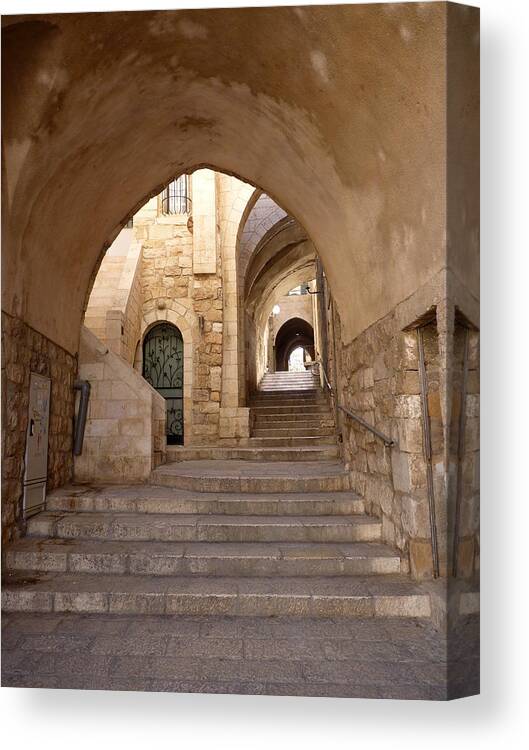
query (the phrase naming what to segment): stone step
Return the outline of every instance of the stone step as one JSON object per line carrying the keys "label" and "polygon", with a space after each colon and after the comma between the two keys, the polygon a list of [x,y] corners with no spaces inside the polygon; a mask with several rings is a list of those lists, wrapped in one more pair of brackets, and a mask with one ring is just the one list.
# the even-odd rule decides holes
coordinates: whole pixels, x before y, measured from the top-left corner
{"label": "stone step", "polygon": [[320,388],[320,380],[311,373],[292,373],[282,371],[284,372],[266,373],[261,380],[259,384],[258,389],[263,385],[272,384],[279,382],[283,382],[295,385],[299,383],[311,383],[313,388]]}
{"label": "stone step", "polygon": [[331,417],[324,414],[317,414],[311,418],[304,417],[302,413],[295,419],[293,414],[276,414],[268,415],[257,414],[253,421],[254,427],[270,429],[276,427],[283,429],[290,427],[300,428],[305,427],[309,430],[318,427],[323,423],[330,421]]}
{"label": "stone step", "polygon": [[312,383],[302,384],[290,385],[287,383],[269,383],[260,387],[257,394],[270,393],[275,393],[279,392],[284,393],[299,393],[303,394],[308,393],[312,393],[316,391]]}
{"label": "stone step", "polygon": [[299,380],[299,381],[292,382],[287,379],[276,379],[278,380],[263,382],[259,387],[257,393],[267,392],[273,389],[299,391],[313,391],[315,392],[321,390],[318,384],[312,380],[308,379],[304,381]]}
{"label": "stone step", "polygon": [[337,577],[257,577],[241,578],[231,577],[111,575],[99,575],[17,571],[6,574],[2,592],[2,607],[4,612],[60,612],[128,614],[154,614],[254,616],[369,617],[430,617],[430,595],[404,576]]}
{"label": "stone step", "polygon": [[[247,493],[332,492],[350,489],[350,477],[343,464],[337,461],[290,461],[262,462],[238,460],[226,461],[205,460],[175,462],[159,467],[151,473],[152,484],[206,492],[238,492]],[[306,449],[298,449],[298,454]]]}
{"label": "stone step", "polygon": [[269,389],[265,390],[259,389],[251,394],[251,398],[276,398],[281,395],[281,391],[284,391],[287,396],[292,397],[298,396],[301,398],[325,398],[325,393],[321,388],[317,387],[308,388],[304,387],[299,388],[286,386],[282,387],[278,386],[273,386],[274,390]]}
{"label": "stone step", "polygon": [[280,381],[285,381],[294,383],[308,381],[315,383],[319,383],[319,379],[310,371],[304,371],[296,372],[281,370],[282,371],[268,372],[264,374],[260,382],[264,383]]}
{"label": "stone step", "polygon": [[[326,435],[282,437],[270,436],[272,437],[259,437],[253,436],[249,438],[249,445],[252,447],[305,447],[329,445],[336,445],[338,442],[337,435],[333,432]],[[338,456],[339,452],[334,455]]]}
{"label": "stone step", "polygon": [[254,427],[252,430],[252,437],[315,437],[320,435],[325,436],[334,435],[334,428],[330,427],[317,426],[309,428],[305,426],[295,427],[268,427]]}
{"label": "stone step", "polygon": [[261,383],[271,382],[275,382],[279,380],[285,380],[291,382],[302,382],[307,380],[311,382],[318,382],[316,377],[311,371],[302,371],[298,372],[286,371],[280,370],[282,371],[271,372],[265,373],[261,379]]}
{"label": "stone step", "polygon": [[280,409],[284,412],[285,409],[290,407],[292,414],[301,414],[311,412],[330,412],[329,404],[325,401],[300,401],[296,399],[283,398],[271,400],[260,399],[259,401],[252,401],[249,408],[253,411],[269,408]]}
{"label": "stone step", "polygon": [[[258,445],[252,445],[247,447],[213,446],[192,446],[186,447],[172,446],[167,449],[167,459],[172,462],[199,461],[210,459],[220,461],[230,461],[235,460],[261,462],[323,461],[339,457],[339,450],[334,440],[332,444],[308,444],[301,447],[295,447],[287,444],[282,446]],[[289,437],[289,435],[278,435],[266,433],[265,435],[258,435],[255,437]]]}
{"label": "stone step", "polygon": [[304,415],[310,416],[317,415],[331,415],[331,410],[326,402],[319,404],[314,404],[309,407],[301,409],[295,405],[271,405],[267,404],[261,405],[251,405],[251,411],[256,417],[279,416],[288,416],[291,418],[296,418],[298,414],[301,418]]}
{"label": "stone step", "polygon": [[321,392],[304,391],[284,390],[262,391],[254,395],[250,400],[250,404],[263,403],[271,403],[285,401],[296,403],[326,403],[325,395]]}
{"label": "stone step", "polygon": [[265,389],[271,386],[282,385],[288,387],[301,389],[305,387],[313,389],[321,388],[319,380],[310,374],[305,374],[301,373],[295,377],[287,373],[277,373],[273,375],[265,375],[259,385],[259,390]]}
{"label": "stone step", "polygon": [[295,378],[284,374],[278,374],[272,377],[265,376],[260,383],[259,389],[261,389],[276,385],[286,385],[287,387],[298,388],[309,387],[316,390],[319,386],[319,382],[313,376],[301,374],[300,376]]}
{"label": "stone step", "polygon": [[29,519],[27,529],[28,536],[64,539],[82,539],[175,542],[302,542],[334,543],[368,541],[381,541],[381,523],[378,519],[362,515],[302,516],[248,516],[221,514],[172,514],[72,512],[43,511]]}
{"label": "stone step", "polygon": [[312,515],[351,515],[364,513],[364,501],[351,491],[337,492],[270,494],[203,493],[164,487],[143,485],[90,487],[78,485],[56,489],[46,497],[46,507],[48,511],[63,512],[93,512],[171,514],[191,514],[266,515],[295,516]]}
{"label": "stone step", "polygon": [[146,575],[164,576],[171,575],[246,576],[323,576],[392,574],[401,572],[400,555],[383,545],[370,543],[336,544],[301,544],[285,543],[273,544],[251,543],[189,543],[121,542],[45,540],[25,538],[12,545],[5,553],[5,567],[12,571],[48,571],[78,573]]}

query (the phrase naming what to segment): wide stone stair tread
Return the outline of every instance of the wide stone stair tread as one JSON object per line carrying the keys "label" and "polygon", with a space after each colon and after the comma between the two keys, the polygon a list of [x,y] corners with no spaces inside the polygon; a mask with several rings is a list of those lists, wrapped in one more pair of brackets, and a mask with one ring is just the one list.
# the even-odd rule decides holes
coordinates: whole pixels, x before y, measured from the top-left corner
{"label": "wide stone stair tread", "polygon": [[150,514],[94,512],[68,513],[45,511],[30,519],[28,523],[28,535],[33,536],[67,538],[132,539],[148,541],[186,541],[231,542],[276,541],[309,542],[313,541],[332,542],[376,541],[380,540],[381,522],[377,519],[362,515],[300,516],[260,516],[217,514]]}
{"label": "wide stone stair tread", "polygon": [[268,616],[289,615],[323,617],[384,616],[430,617],[430,597],[421,587],[403,576],[331,577],[289,577],[257,578],[181,576],[98,575],[18,571],[6,573],[2,594],[3,611],[78,612],[108,612],[118,614],[210,614]]}
{"label": "wide stone stair tread", "polygon": [[[168,449],[167,454],[168,460],[179,461],[193,461],[208,460],[229,461],[240,460],[266,462],[275,461],[313,461],[318,460],[322,461],[337,458],[339,454],[335,439],[331,444],[323,444],[317,441],[312,444],[303,439],[301,443],[295,446],[289,445],[280,445],[272,446],[268,445],[241,447],[215,446],[196,446]],[[305,435],[288,435],[282,440],[289,440],[295,437],[302,439]],[[282,433],[279,431],[271,436],[281,438]]]}
{"label": "wide stone stair tread", "polygon": [[148,513],[152,514],[163,513],[217,513],[263,515],[335,515],[363,513],[365,504],[353,491],[302,493],[264,493],[260,494],[244,493],[209,493],[168,487],[147,485],[113,485],[97,487],[78,485],[71,485],[52,491],[47,497],[47,509],[52,511]]}
{"label": "wide stone stair tread", "polygon": [[283,405],[274,401],[268,401],[262,404],[252,404],[251,408],[257,417],[276,414],[279,415],[290,415],[289,419],[303,418],[304,415],[308,417],[321,416],[322,413],[331,414],[329,405],[325,402],[310,404],[300,413],[298,405]]}
{"label": "wide stone stair tread", "polygon": [[192,575],[306,575],[310,576],[358,574],[362,575],[396,573],[400,572],[400,555],[384,545],[375,543],[328,544],[270,543],[177,543],[64,539],[39,539],[26,537],[11,545],[5,552],[6,566],[11,570],[23,570],[109,574]]}
{"label": "wide stone stair tread", "polygon": [[252,406],[251,410],[253,415],[254,421],[281,421],[286,420],[297,421],[305,419],[334,419],[328,405],[321,405],[305,406],[301,411],[297,405],[266,405]]}
{"label": "wide stone stair tread", "polygon": [[304,425],[299,426],[265,426],[253,427],[252,436],[275,436],[279,437],[283,436],[292,437],[305,435],[314,437],[320,435],[326,435],[333,434],[335,428],[318,425],[312,427],[308,427]]}
{"label": "wide stone stair tread", "polygon": [[250,398],[248,404],[251,407],[260,404],[289,403],[298,404],[307,404],[308,406],[325,405],[329,408],[329,402],[325,395],[321,391],[315,392],[307,390],[298,390],[278,388],[274,388],[266,391],[261,391]]}
{"label": "wide stone stair tread", "polygon": [[214,477],[218,478],[239,477],[265,478],[270,477],[282,477],[287,478],[297,475],[305,477],[334,477],[347,475],[347,471],[341,462],[333,461],[304,462],[301,467],[297,461],[289,462],[268,462],[264,464],[260,462],[241,461],[233,460],[227,461],[205,460],[176,462],[162,466],[155,470],[155,474],[165,473],[201,477]]}
{"label": "wide stone stair tread", "polygon": [[284,437],[270,436],[256,436],[255,434],[249,438],[249,446],[252,447],[310,447],[338,445],[338,440],[337,436],[333,431],[326,435],[308,435]]}
{"label": "wide stone stair tread", "polygon": [[150,481],[154,484],[211,492],[249,492],[260,493],[281,492],[288,493],[292,492],[337,491],[350,489],[350,477],[343,464],[330,460],[277,461],[213,460],[196,460],[176,462],[162,466],[152,472]]}
{"label": "wide stone stair tread", "polygon": [[[329,427],[318,422],[299,423],[290,421],[281,421],[255,420],[252,436],[255,436],[256,430],[277,430],[281,431],[288,430],[306,430],[305,436],[310,438],[313,443],[320,437],[324,437],[335,432],[329,433]],[[317,431],[313,436],[312,431]],[[292,436],[297,437],[295,432]]]}
{"label": "wide stone stair tread", "polygon": [[279,373],[266,373],[260,382],[257,394],[272,392],[276,390],[288,390],[316,392],[321,392],[321,386],[318,378],[311,373],[300,373],[283,372]]}
{"label": "wide stone stair tread", "polygon": [[308,428],[318,427],[327,416],[320,413],[313,414],[309,413],[293,414],[287,413],[285,414],[262,415],[260,414],[256,415],[255,420],[256,423],[273,427],[310,427]]}
{"label": "wide stone stair tread", "polygon": [[323,394],[316,396],[299,392],[275,391],[271,392],[261,394],[250,401],[250,407],[263,406],[295,406],[299,407],[305,405],[310,408],[323,405],[328,409],[329,405]]}

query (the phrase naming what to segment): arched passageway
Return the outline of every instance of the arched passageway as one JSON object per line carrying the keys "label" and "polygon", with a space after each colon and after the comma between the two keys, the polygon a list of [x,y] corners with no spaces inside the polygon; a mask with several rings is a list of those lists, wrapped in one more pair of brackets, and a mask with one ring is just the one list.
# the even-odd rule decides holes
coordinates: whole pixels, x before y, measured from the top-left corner
{"label": "arched passageway", "polygon": [[298,318],[292,318],[284,323],[278,331],[275,338],[275,363],[277,371],[287,371],[289,368],[289,359],[292,352],[299,347],[303,348],[309,355],[312,360],[315,360],[314,343],[314,331],[312,326],[305,320]]}
{"label": "arched passageway", "polygon": [[[128,13],[15,16],[3,18],[3,299],[8,403],[6,413],[15,415],[7,427],[6,524],[12,537],[20,520],[20,499],[30,367],[53,377],[49,488],[71,481],[73,466],[71,451],[75,382],[83,352],[81,323],[94,276],[107,249],[136,210],[178,176],[203,166],[237,177],[260,189],[306,232],[273,256],[263,247],[248,296],[258,331],[265,327],[275,295],[309,279],[317,257],[324,268],[317,285],[336,372],[342,365],[342,403],[375,420],[404,446],[395,465],[349,423],[343,428],[343,446],[359,491],[372,478],[365,467],[377,467],[377,489],[369,494],[373,511],[385,518],[384,530],[391,542],[408,551],[420,576],[432,537],[421,492],[408,507],[411,471],[422,461],[416,388],[405,374],[418,363],[416,338],[410,332],[427,314],[439,323],[439,350],[450,353],[456,306],[476,326],[479,289],[479,235],[478,102],[473,90],[479,78],[477,21],[470,11],[438,2],[379,6],[326,6]],[[200,365],[208,368],[208,390],[223,402],[224,416],[197,409],[201,438],[245,440],[237,371],[238,293],[236,259],[221,257],[223,285],[200,284],[201,299],[176,300],[179,316],[194,323],[192,340],[201,340]],[[253,189],[244,184],[239,205],[226,207],[219,192],[226,236],[237,233],[240,216]],[[435,435],[447,435],[450,410],[436,403]],[[451,404],[450,377],[441,372],[439,404]],[[97,359],[104,356],[94,344],[91,374],[105,369]],[[448,450],[434,443],[434,460],[441,465]],[[191,384],[198,403],[206,397],[198,379]],[[453,87],[446,87],[450,73],[466,70]],[[443,528],[439,546],[444,555],[450,530]],[[149,321],[167,313],[166,307],[148,311]],[[183,278],[193,266],[187,258],[178,275]],[[446,48],[448,21],[455,40]],[[120,442],[110,436],[105,444],[113,448]],[[271,38],[280,54],[270,55]],[[184,288],[165,273],[174,289]]]}

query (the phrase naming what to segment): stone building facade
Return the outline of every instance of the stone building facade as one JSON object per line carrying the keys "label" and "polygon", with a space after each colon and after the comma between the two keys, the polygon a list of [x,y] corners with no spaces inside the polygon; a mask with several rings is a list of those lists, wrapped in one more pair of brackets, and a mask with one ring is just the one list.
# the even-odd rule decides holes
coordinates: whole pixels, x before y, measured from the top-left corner
{"label": "stone building facade", "polygon": [[[268,367],[275,368],[263,352],[260,365],[255,366],[256,346],[262,348],[271,331],[267,317],[257,333],[253,321],[241,328],[240,321],[246,314],[244,303],[245,271],[260,239],[287,215],[269,197],[234,177],[202,168],[176,181],[152,198],[133,216],[103,257],[92,287],[85,314],[85,326],[115,354],[141,373],[143,369],[143,343],[147,334],[160,323],[166,322],[177,328],[183,339],[183,416],[185,445],[214,445],[218,443],[245,443],[249,436],[249,411],[246,400]],[[267,299],[270,317],[272,303],[280,302],[280,315],[274,320],[275,332],[286,321],[297,316],[312,323],[313,300],[310,296],[281,296]],[[174,212],[167,209],[168,192],[176,186],[187,191]],[[98,415],[90,413],[89,428],[97,433],[105,428],[104,403]],[[246,363],[238,360],[247,351]],[[253,346],[243,340],[245,335],[251,339]],[[78,476],[87,477],[83,469]],[[247,377],[246,369],[255,374]],[[147,477],[146,469],[139,475]],[[270,344],[273,351],[273,335]]]}

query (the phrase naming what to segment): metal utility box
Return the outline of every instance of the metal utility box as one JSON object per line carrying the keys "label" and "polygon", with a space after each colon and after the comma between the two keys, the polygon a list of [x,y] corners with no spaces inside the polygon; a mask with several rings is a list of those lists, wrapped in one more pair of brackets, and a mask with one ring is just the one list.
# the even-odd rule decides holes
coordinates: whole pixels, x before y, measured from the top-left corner
{"label": "metal utility box", "polygon": [[25,458],[25,469],[23,485],[24,490],[23,509],[26,517],[41,510],[45,506],[48,456],[48,441],[51,383],[50,378],[31,372],[30,379],[29,408]]}

